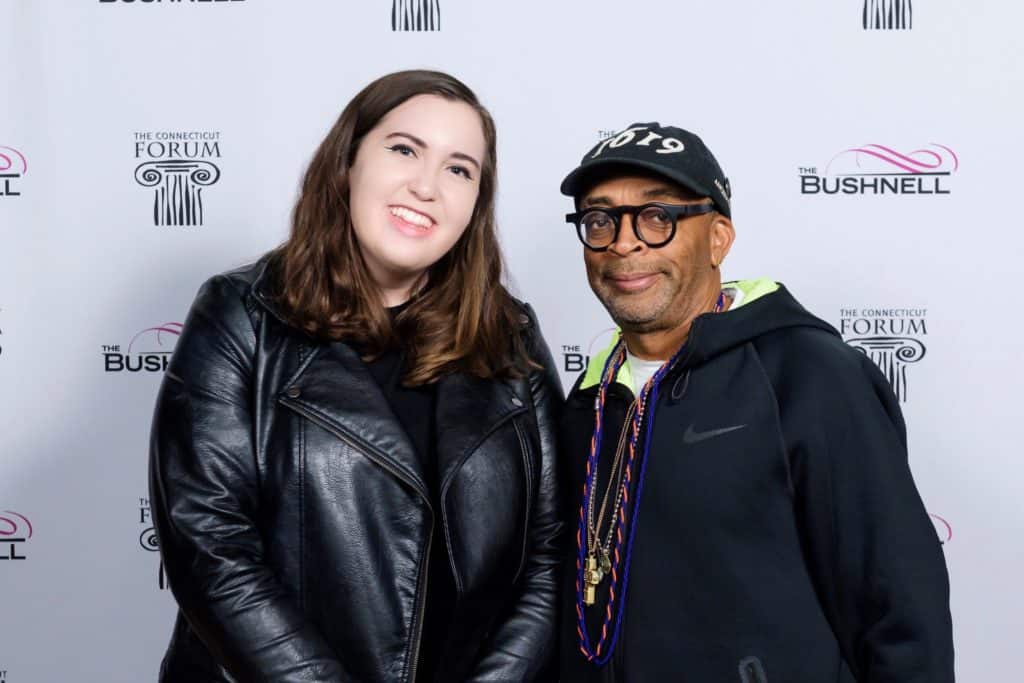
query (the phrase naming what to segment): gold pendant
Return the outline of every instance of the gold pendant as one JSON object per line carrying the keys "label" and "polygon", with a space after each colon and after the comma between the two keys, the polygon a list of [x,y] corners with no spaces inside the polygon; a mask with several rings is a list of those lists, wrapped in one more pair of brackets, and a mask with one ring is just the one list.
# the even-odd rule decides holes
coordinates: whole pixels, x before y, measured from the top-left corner
{"label": "gold pendant", "polygon": [[611,560],[609,555],[606,551],[602,550],[600,553],[600,568],[603,574],[608,574],[611,570]]}
{"label": "gold pendant", "polygon": [[588,554],[585,564],[583,576],[584,582],[583,599],[584,605],[589,606],[593,605],[596,601],[596,588],[603,579],[604,573],[598,565],[598,559],[592,554]]}

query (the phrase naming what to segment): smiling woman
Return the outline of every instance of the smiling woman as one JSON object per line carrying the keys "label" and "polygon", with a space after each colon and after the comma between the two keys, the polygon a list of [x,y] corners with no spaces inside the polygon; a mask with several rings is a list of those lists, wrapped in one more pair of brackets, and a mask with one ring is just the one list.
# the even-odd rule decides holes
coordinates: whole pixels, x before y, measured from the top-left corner
{"label": "smiling woman", "polygon": [[486,146],[480,116],[474,108],[462,101],[452,101],[436,95],[417,95],[388,113],[360,144],[351,170],[350,195],[353,228],[365,262],[389,306],[401,304],[425,283],[428,268],[447,253],[468,227],[479,192],[479,171]]}
{"label": "smiling woman", "polygon": [[309,164],[287,242],[255,264],[214,278],[203,287],[184,326],[158,399],[151,448],[150,478],[153,515],[170,586],[181,609],[160,681],[390,681],[549,680],[553,646],[559,536],[554,427],[562,399],[556,369],[530,308],[505,291],[494,217],[496,136],[491,117],[465,85],[444,73],[411,70],[386,76],[365,87],[347,106]]}
{"label": "smiling woman", "polygon": [[[496,233],[494,212],[496,135],[492,118],[465,85],[447,75],[426,71],[409,71],[388,75],[369,85],[347,106],[311,160],[294,214],[292,236],[273,259],[281,271],[279,300],[292,323],[322,340],[350,340],[372,355],[393,343],[395,331],[410,340],[409,383],[426,383],[457,366],[481,377],[514,374],[527,355],[517,337],[506,332],[517,327],[522,309],[499,284],[503,269]],[[409,301],[393,324],[382,304],[392,306]]]}

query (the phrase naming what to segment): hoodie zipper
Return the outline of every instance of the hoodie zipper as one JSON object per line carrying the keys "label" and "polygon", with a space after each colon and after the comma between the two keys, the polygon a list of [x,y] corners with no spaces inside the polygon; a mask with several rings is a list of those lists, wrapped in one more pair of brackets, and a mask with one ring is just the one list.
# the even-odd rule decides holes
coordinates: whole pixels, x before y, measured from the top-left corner
{"label": "hoodie zipper", "polygon": [[413,683],[416,679],[419,651],[421,642],[427,583],[429,576],[429,560],[431,551],[435,513],[429,498],[419,485],[403,472],[389,463],[375,447],[344,432],[297,403],[283,397],[278,401],[329,432],[357,452],[364,455],[416,491],[426,504],[431,516],[431,524],[428,532],[426,550],[420,561],[420,571],[422,578],[422,587],[418,594],[416,610],[414,614],[412,657],[408,667],[409,673],[407,681]]}

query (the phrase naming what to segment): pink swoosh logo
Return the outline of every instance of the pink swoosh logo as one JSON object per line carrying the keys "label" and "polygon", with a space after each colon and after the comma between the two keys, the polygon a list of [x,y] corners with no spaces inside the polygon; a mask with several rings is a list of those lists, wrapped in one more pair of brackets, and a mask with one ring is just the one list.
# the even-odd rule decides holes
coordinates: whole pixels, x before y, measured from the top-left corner
{"label": "pink swoosh logo", "polygon": [[[9,525],[10,530],[0,529],[0,536],[13,536],[18,534],[19,524],[10,518],[0,515],[0,524],[4,524]],[[33,528],[30,521],[22,515],[13,511],[5,510],[3,514],[12,515],[23,521],[28,530],[28,538],[31,538],[33,534]]]}
{"label": "pink swoosh logo", "polygon": [[133,345],[140,336],[150,332],[156,332],[157,343],[162,348],[164,344],[164,339],[163,335],[168,334],[173,335],[176,337],[180,335],[183,328],[182,323],[168,322],[160,325],[142,330],[133,337],[128,346],[128,353],[131,353]]}
{"label": "pink swoosh logo", "polygon": [[15,166],[15,158],[20,162],[21,170],[15,173],[25,174],[27,171],[27,163],[25,157],[18,151],[10,147],[0,146],[0,172],[13,170]]}
{"label": "pink swoosh logo", "polygon": [[855,166],[859,169],[863,167],[863,156],[882,162],[882,167],[898,169],[911,174],[946,171],[951,172],[958,170],[959,162],[957,155],[947,146],[933,143],[927,148],[917,149],[905,154],[885,145],[871,144],[844,150],[832,158],[826,167],[826,175],[837,160],[853,153]]}
{"label": "pink swoosh logo", "polygon": [[929,512],[929,516],[933,519],[933,523],[938,522],[936,525],[937,531],[940,525],[945,531],[945,538],[941,538],[942,534],[940,532],[940,539],[943,543],[948,542],[952,539],[953,534],[951,525],[943,518],[938,515]]}

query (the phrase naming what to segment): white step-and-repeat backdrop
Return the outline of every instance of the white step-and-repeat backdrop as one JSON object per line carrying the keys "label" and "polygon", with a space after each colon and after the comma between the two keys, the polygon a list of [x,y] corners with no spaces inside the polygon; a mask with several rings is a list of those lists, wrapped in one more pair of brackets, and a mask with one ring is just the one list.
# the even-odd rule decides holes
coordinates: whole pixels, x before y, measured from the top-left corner
{"label": "white step-and-repeat backdrop", "polygon": [[[1017,307],[1024,245],[1020,180],[1024,86],[1020,41],[1024,5],[1004,0],[725,0],[541,1],[401,0],[0,0],[0,683],[137,682],[154,680],[176,609],[161,576],[147,497],[147,442],[153,399],[192,297],[207,276],[251,260],[283,240],[303,165],[344,105],[365,83],[389,71],[422,66],[450,71],[471,85],[494,114],[499,130],[500,226],[514,292],[534,304],[568,386],[611,323],[585,284],[580,244],[562,217],[571,205],[557,190],[560,179],[598,138],[635,121],[659,120],[703,135],[732,179],[738,237],[725,277],[773,276],[881,365],[901,398],[909,427],[912,468],[943,544],[951,576],[959,680],[974,683],[1016,680],[1021,674],[1018,640],[1024,629],[1021,456],[1022,314]],[[163,174],[166,162],[186,160],[197,170],[186,181]]]}

